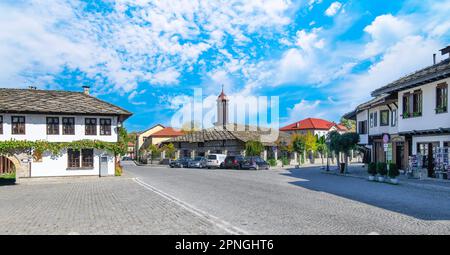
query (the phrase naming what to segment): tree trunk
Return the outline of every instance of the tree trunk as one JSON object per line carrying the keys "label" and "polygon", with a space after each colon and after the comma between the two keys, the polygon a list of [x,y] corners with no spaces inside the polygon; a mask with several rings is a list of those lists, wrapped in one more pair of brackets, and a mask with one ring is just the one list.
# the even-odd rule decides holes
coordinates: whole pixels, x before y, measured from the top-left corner
{"label": "tree trunk", "polygon": [[[340,167],[340,152],[337,152],[336,159],[338,171],[339,171]],[[336,152],[335,153],[336,155]]]}
{"label": "tree trunk", "polygon": [[348,171],[348,152],[346,152],[344,153],[345,161],[345,173],[349,172]]}

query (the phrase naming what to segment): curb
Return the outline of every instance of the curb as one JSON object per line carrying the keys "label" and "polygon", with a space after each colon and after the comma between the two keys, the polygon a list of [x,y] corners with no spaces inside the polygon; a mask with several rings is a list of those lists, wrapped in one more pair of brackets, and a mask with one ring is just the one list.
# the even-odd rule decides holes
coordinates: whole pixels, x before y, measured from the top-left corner
{"label": "curb", "polygon": [[[450,186],[448,187],[437,185],[422,183],[413,183],[406,181],[399,180],[399,185],[409,186],[413,187],[426,189],[434,191],[438,190],[439,191],[445,191],[450,192]],[[349,177],[363,179],[368,180],[366,176],[362,176],[349,174],[337,174],[337,173],[321,171],[321,173],[326,174],[328,174],[338,176]]]}

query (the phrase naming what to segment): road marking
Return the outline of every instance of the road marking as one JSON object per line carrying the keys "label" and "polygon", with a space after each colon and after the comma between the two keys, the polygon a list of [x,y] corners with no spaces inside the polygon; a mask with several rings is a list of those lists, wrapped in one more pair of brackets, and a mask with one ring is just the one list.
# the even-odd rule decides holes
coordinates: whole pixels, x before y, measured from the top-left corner
{"label": "road marking", "polygon": [[219,218],[201,210],[170,195],[154,187],[138,178],[133,178],[133,181],[145,188],[161,196],[178,205],[192,213],[208,221],[219,228],[220,228],[231,234],[236,235],[248,235],[249,233],[223,220],[219,219]]}

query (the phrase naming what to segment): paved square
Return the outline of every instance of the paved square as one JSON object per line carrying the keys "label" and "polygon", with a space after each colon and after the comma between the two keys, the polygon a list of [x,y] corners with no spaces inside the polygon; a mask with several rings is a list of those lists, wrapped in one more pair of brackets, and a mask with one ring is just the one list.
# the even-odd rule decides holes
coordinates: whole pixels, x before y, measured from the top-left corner
{"label": "paved square", "polygon": [[138,234],[228,234],[224,230],[153,192],[142,187],[129,178],[121,177],[104,178],[70,179],[52,182],[42,181],[34,181],[13,186],[0,186],[0,234]]}

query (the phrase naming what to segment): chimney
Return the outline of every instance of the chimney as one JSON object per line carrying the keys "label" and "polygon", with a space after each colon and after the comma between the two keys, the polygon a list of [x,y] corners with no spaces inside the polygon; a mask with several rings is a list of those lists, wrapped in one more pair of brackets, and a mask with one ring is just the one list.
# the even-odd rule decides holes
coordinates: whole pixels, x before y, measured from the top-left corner
{"label": "chimney", "polygon": [[433,65],[437,64],[436,63],[436,55],[434,52],[433,57]]}
{"label": "chimney", "polygon": [[441,52],[441,54],[442,56],[446,54],[450,53],[450,45],[440,50]]}
{"label": "chimney", "polygon": [[82,85],[83,91],[83,92],[85,95],[89,95],[90,93],[90,86],[84,85],[83,87]]}

